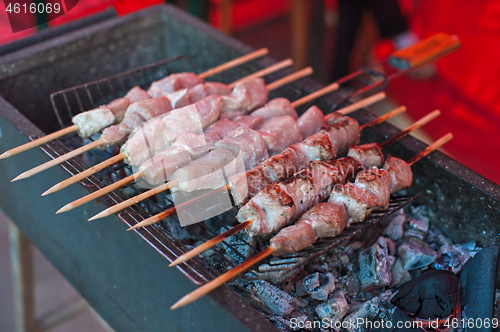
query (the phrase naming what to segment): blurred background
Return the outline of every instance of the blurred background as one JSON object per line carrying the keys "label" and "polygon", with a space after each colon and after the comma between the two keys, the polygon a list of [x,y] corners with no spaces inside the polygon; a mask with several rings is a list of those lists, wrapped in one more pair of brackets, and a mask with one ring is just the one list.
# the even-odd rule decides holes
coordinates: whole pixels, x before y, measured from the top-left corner
{"label": "blurred background", "polygon": [[[313,78],[325,85],[359,68],[384,59],[397,49],[407,46],[438,32],[457,35],[462,42],[461,49],[412,74],[392,81],[388,89],[389,99],[370,109],[376,113],[381,113],[400,105],[406,105],[408,109],[406,117],[398,117],[393,124],[401,128],[435,109],[443,111],[441,117],[425,126],[417,136],[428,143],[451,131],[455,138],[446,145],[446,153],[468,167],[495,182],[500,183],[498,168],[500,157],[500,54],[500,0],[443,0],[435,1],[401,0],[170,0],[166,3],[175,4],[220,30],[255,48],[268,47],[272,58],[279,61],[289,57],[294,59],[296,70],[311,65],[315,71]],[[119,16],[166,2],[163,0],[72,0],[73,8],[63,16],[25,14],[17,24],[37,27],[13,33],[4,5],[0,4],[0,44],[5,44],[55,26],[113,8]],[[58,299],[64,301],[78,296],[70,286],[61,286],[64,282],[39,254],[37,267],[41,272],[40,289],[59,288]],[[2,269],[0,288],[2,294],[0,331],[10,331],[13,327],[12,306],[9,293],[9,269]],[[40,310],[51,311],[43,302],[55,303],[48,293],[42,290],[37,293]],[[1,216],[0,230],[1,244],[7,236],[7,220]],[[90,314],[92,330],[100,330],[102,324]],[[74,326],[67,325],[59,330],[78,330],[79,323]],[[7,250],[2,250],[3,255],[8,259]]]}

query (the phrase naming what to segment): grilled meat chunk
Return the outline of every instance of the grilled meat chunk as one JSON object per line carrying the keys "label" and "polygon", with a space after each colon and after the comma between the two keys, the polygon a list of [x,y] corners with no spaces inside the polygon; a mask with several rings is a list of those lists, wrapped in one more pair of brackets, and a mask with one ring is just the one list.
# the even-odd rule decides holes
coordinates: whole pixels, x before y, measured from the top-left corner
{"label": "grilled meat chunk", "polygon": [[334,145],[336,153],[338,154],[346,153],[351,145],[359,145],[360,134],[359,123],[355,119],[348,117],[342,117],[341,119],[325,128],[321,129],[321,131],[329,135],[331,143]]}
{"label": "grilled meat chunk", "polygon": [[351,157],[346,157],[331,161],[320,161],[320,160],[313,162],[310,166],[310,172],[314,181],[319,194],[322,197],[326,197],[329,195],[335,184],[340,184],[355,178],[355,174],[362,169],[362,165],[355,159]]}
{"label": "grilled meat chunk", "polygon": [[297,162],[300,168],[307,167],[310,162],[317,160],[325,160],[334,159],[336,155],[334,147],[332,144],[328,135],[324,133],[320,132],[312,135],[300,142],[290,146],[296,153],[298,157]]}
{"label": "grilled meat chunk", "polygon": [[361,222],[371,213],[373,209],[378,203],[378,198],[376,195],[365,189],[360,187],[353,183],[348,183],[339,185],[333,187],[328,202],[345,204],[349,214],[349,223],[356,223]]}
{"label": "grilled meat chunk", "polygon": [[364,145],[354,146],[354,145],[349,148],[348,155],[349,156],[353,157],[362,163],[365,169],[373,167],[382,167],[384,160],[384,156],[377,143],[362,144]]}
{"label": "grilled meat chunk", "polygon": [[356,177],[355,184],[362,188],[366,189],[372,193],[375,194],[378,199],[378,204],[373,208],[380,210],[386,210],[389,206],[390,193],[392,181],[390,174],[386,171],[382,169],[374,168],[370,168],[372,169],[365,170],[358,173]]}
{"label": "grilled meat chunk", "polygon": [[290,220],[296,219],[314,205],[319,203],[322,198],[319,194],[319,192],[315,185],[312,174],[306,170],[295,175],[295,176],[280,183],[280,185],[289,195],[293,199],[295,207],[295,211]]}
{"label": "grilled meat chunk", "polygon": [[292,199],[284,189],[277,184],[271,184],[258,194],[244,206],[240,210],[237,216],[240,223],[248,219],[252,219],[252,225],[246,229],[249,236],[257,236],[271,233],[285,226],[294,213],[295,207]]}
{"label": "grilled meat chunk", "polygon": [[267,176],[263,169],[261,165],[258,166],[244,172],[239,173],[233,176],[229,179],[229,183],[231,192],[235,205],[239,206],[247,202],[250,197],[253,197],[265,188],[272,183],[271,179]]}
{"label": "grilled meat chunk", "polygon": [[411,167],[405,161],[395,157],[389,155],[383,167],[383,169],[388,171],[392,178],[391,193],[393,193],[403,189],[409,188],[412,183],[412,174]]}
{"label": "grilled meat chunk", "polygon": [[280,153],[265,160],[261,165],[261,167],[265,175],[271,182],[282,181],[290,177],[297,172],[298,168],[295,154],[293,150],[289,148],[287,148]]}

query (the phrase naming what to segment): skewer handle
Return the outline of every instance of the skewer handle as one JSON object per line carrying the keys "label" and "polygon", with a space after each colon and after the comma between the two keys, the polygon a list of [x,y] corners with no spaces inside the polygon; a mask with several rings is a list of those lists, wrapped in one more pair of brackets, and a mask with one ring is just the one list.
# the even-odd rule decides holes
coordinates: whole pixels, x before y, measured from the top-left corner
{"label": "skewer handle", "polygon": [[385,92],[380,92],[378,93],[373,95],[354,103],[343,108],[335,112],[342,114],[342,115],[346,115],[351,113],[362,108],[369,106],[379,101],[383,100],[386,96]]}
{"label": "skewer handle", "polygon": [[253,220],[249,219],[241,223],[236,226],[231,228],[215,237],[207,241],[195,248],[183,254],[173,261],[169,266],[170,267],[177,265],[190,259],[219,243],[233,235],[238,232],[248,227],[252,224]]}
{"label": "skewer handle", "polygon": [[[177,186],[180,183],[175,179],[171,181],[148,191],[133,197],[109,208],[94,216],[87,220],[90,221],[102,218],[110,215],[120,211],[139,202],[155,195],[170,188]],[[144,176],[145,172],[140,172],[134,175],[136,179]]]}
{"label": "skewer handle", "polygon": [[49,189],[41,195],[44,196],[56,192],[65,188],[87,177],[100,171],[105,168],[125,159],[127,155],[121,153],[96,165],[84,171],[65,180],[60,182]]}
{"label": "skewer handle", "polygon": [[75,124],[66,128],[57,131],[51,134],[44,136],[32,141],[17,147],[9,150],[0,155],[0,159],[4,159],[17,154],[25,151],[34,147],[39,146],[50,141],[58,138],[78,130],[78,128]]}
{"label": "skewer handle", "polygon": [[243,81],[254,78],[263,77],[280,70],[290,66],[294,63],[292,59],[287,59],[282,61],[268,67],[260,70],[247,76],[240,79],[228,85],[229,88],[232,88],[237,84]]}
{"label": "skewer handle", "polygon": [[411,166],[415,163],[424,158],[434,151],[438,149],[453,138],[453,134],[452,133],[448,133],[439,139],[422,151],[407,161],[407,164]]}
{"label": "skewer handle", "polygon": [[364,129],[372,127],[380,124],[394,117],[403,113],[407,110],[406,106],[401,106],[397,108],[373,120],[365,124],[360,126],[360,131],[363,131]]}
{"label": "skewer handle", "polygon": [[147,226],[155,223],[167,218],[172,215],[176,213],[177,210],[181,210],[187,207],[191,206],[200,200],[203,200],[209,197],[218,193],[223,193],[230,190],[229,184],[218,188],[212,191],[210,191],[202,195],[191,200],[187,201],[158,214],[148,218],[129,228],[127,231],[138,228]]}
{"label": "skewer handle", "polygon": [[138,172],[140,173],[133,174],[112,184],[83,197],[68,204],[56,212],[56,214],[64,212],[71,210],[76,207],[80,206],[84,204],[100,197],[133,181],[137,178],[141,177],[145,174],[142,172]]}
{"label": "skewer handle", "polygon": [[339,84],[337,83],[333,83],[329,85],[320,89],[291,103],[294,108],[296,108],[305,104],[313,100],[332,92],[338,89],[339,88]]}
{"label": "skewer handle", "polygon": [[198,77],[204,79],[217,74],[224,71],[235,67],[263,56],[267,55],[269,51],[267,48],[262,48],[258,50],[245,55],[230,61],[208,70],[199,74]]}
{"label": "skewer handle", "polygon": [[12,180],[11,182],[30,177],[41,172],[61,163],[86,152],[92,149],[97,147],[103,143],[102,139],[99,139],[63,155],[56,158],[36,167],[21,174],[17,177]]}
{"label": "skewer handle", "polygon": [[263,251],[230,270],[200,287],[194,291],[186,295],[178,301],[173,305],[171,306],[171,310],[174,310],[193,302],[198,299],[212,291],[239,274],[260,261],[271,255],[275,251],[274,247],[270,246]]}
{"label": "skewer handle", "polygon": [[266,86],[269,91],[271,91],[304,77],[305,77],[313,73],[313,69],[311,67],[307,67],[294,73],[277,80],[271,83]]}
{"label": "skewer handle", "polygon": [[378,146],[382,149],[403,138],[410,134],[413,131],[421,127],[429,122],[434,119],[442,113],[438,110],[436,110],[432,112],[423,117],[414,123],[404,130],[399,132],[398,134],[388,139]]}

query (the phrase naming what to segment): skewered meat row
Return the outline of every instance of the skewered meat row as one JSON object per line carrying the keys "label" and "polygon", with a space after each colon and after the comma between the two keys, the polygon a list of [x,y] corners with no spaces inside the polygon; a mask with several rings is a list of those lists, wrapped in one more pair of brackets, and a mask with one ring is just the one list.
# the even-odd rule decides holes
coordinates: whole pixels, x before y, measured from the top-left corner
{"label": "skewered meat row", "polygon": [[[78,134],[82,137],[89,137],[101,130],[113,124],[120,123],[124,118],[128,110],[129,106],[139,101],[153,97],[165,96],[171,101],[171,106],[175,108],[185,106],[181,104],[189,102],[190,95],[196,96],[200,93],[194,91],[190,94],[190,90],[196,87],[195,91],[206,90],[210,91],[218,89],[217,91],[228,95],[230,91],[226,93],[220,86],[225,86],[219,83],[206,83],[194,73],[179,73],[177,74],[172,74],[158,81],[152,83],[151,87],[147,92],[137,86],[133,87],[124,97],[116,99],[106,105],[101,106],[95,109],[83,112],[73,117],[72,121],[78,128]],[[208,88],[203,87],[208,84]],[[180,93],[174,93],[180,90]]]}
{"label": "skewered meat row", "polygon": [[362,222],[373,210],[380,209],[384,210],[388,208],[390,194],[411,186],[412,180],[412,172],[410,166],[404,161],[398,158],[389,156],[384,164],[383,169],[373,168],[359,172],[354,183],[348,183],[335,186],[331,192],[328,202],[318,204],[311,208],[305,213],[300,218],[295,224],[282,229],[279,233],[270,240],[275,255],[282,255],[299,251],[313,245],[317,239],[336,236],[342,233],[343,229],[351,223]]}

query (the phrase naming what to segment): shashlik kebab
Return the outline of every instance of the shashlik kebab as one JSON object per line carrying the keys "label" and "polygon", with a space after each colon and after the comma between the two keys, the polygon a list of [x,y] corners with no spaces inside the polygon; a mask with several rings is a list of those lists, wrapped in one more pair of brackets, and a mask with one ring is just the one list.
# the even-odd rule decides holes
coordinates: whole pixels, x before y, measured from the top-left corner
{"label": "shashlik kebab", "polygon": [[[236,129],[225,138],[215,143],[215,149],[211,151],[205,156],[172,172],[169,179],[161,176],[169,172],[164,170],[164,161],[158,160],[155,164],[141,169],[144,174],[149,170],[153,173],[160,174],[160,179],[171,181],[164,184],[107,209],[88,220],[94,220],[114,213],[165,190],[191,192],[198,190],[219,188],[226,183],[222,174],[208,178],[209,174],[213,175],[216,170],[223,168],[226,176],[230,178],[243,171],[257,165],[264,160],[263,164],[280,169],[283,165],[276,166],[276,161],[281,162],[280,155],[286,153],[289,161],[295,162],[296,157],[294,152],[287,152],[288,147],[302,140],[301,132],[307,133],[318,130],[327,124],[326,121],[336,122],[341,117],[341,113],[333,113],[325,117],[319,108],[313,106],[296,122],[292,116],[282,116],[271,118],[258,127],[257,131],[246,128],[242,129]],[[234,173],[235,169],[227,170],[225,165],[232,163],[225,158],[226,154],[222,150],[229,151],[244,164],[244,169],[239,169]],[[386,94],[377,96],[371,96],[369,100],[378,100]],[[265,113],[265,108],[255,111],[259,114]],[[156,177],[146,176],[147,180]],[[296,116],[295,111],[290,107]]]}
{"label": "shashlik kebab", "polygon": [[[300,169],[306,167],[309,162],[318,159],[324,159],[333,158],[332,151],[339,151],[338,153],[346,153],[349,146],[358,143],[360,129],[381,123],[392,117],[404,112],[405,108],[399,108],[381,117],[374,122],[360,127],[356,120],[340,115],[351,112],[369,105],[368,101],[369,97],[328,116],[326,121],[331,123],[325,126],[325,119],[322,112],[316,107],[310,108],[302,117],[308,118],[307,127],[303,127],[304,131],[315,133],[301,142],[289,146],[281,153],[277,154],[245,172],[239,173],[229,179],[229,183],[197,198],[179,205],[152,217],[145,219],[128,230],[141,227],[155,223],[195,203],[199,200],[229,190],[236,205],[242,204],[273,182],[285,180]],[[310,117],[310,113],[317,114],[315,122]],[[335,142],[335,150],[332,148],[330,136]],[[187,188],[191,190],[198,188]]]}
{"label": "shashlik kebab", "polygon": [[[291,102],[284,98],[278,98],[274,99],[248,116],[242,115],[231,120],[227,119],[221,119],[211,124],[205,131],[206,135],[197,135],[193,133],[186,133],[179,135],[173,143],[164,138],[164,130],[158,130],[162,124],[155,129],[147,130],[148,134],[147,146],[154,158],[147,159],[148,155],[142,151],[146,148],[139,148],[145,141],[140,135],[137,145],[134,141],[134,135],[121,149],[126,151],[118,155],[121,160],[123,156],[132,156],[128,162],[133,166],[139,166],[139,172],[68,204],[55,213],[65,212],[101,196],[124,185],[143,177],[151,184],[158,183],[159,179],[164,180],[166,176],[193,159],[199,158],[208,153],[208,149],[219,142],[224,143],[219,136],[224,136],[232,131],[236,133],[237,128],[242,131],[237,136],[241,136],[242,132],[253,133],[253,139],[258,134],[251,129],[258,125],[269,128],[269,122],[272,122],[271,118],[276,117],[279,121],[274,121],[276,129],[284,126],[279,122],[293,122],[297,115],[294,108],[338,89],[338,85],[334,83],[297,100],[298,101]],[[43,195],[57,191],[90,175],[109,165],[106,161],[98,165],[58,184],[46,191]],[[186,123],[178,122],[179,130],[186,130]],[[160,136],[159,140],[153,136]]]}
{"label": "shashlik kebab", "polygon": [[271,241],[271,245],[265,250],[188,294],[171,306],[172,311],[196,300],[210,292],[268,256],[272,254],[279,255],[297,251],[312,245],[319,237],[330,237],[339,235],[350,222],[361,222],[370,214],[372,209],[382,209],[388,205],[388,197],[393,193],[411,186],[412,182],[412,175],[411,166],[450,140],[453,136],[449,133],[406,162],[398,158],[389,156],[384,165],[383,169],[368,169],[357,174],[355,182],[333,187],[328,202],[316,205],[301,216],[296,224],[281,230]]}
{"label": "shashlik kebab", "polygon": [[226,231],[212,239],[178,257],[170,266],[176,265],[187,260],[208,249],[244,228],[250,236],[261,236],[273,233],[284,227],[312,206],[323,200],[331,190],[333,185],[345,183],[359,171],[365,169],[382,166],[384,159],[382,149],[403,138],[413,131],[419,128],[439,115],[440,111],[434,111],[414,123],[404,130],[380,144],[371,143],[350,147],[346,157],[336,160],[317,160],[311,163],[304,169],[282,182],[271,184],[251,198],[239,211],[237,218],[240,224]]}
{"label": "shashlik kebab", "polygon": [[[129,134],[133,137],[140,127],[161,115],[166,116],[168,120],[173,121],[178,120],[182,117],[186,120],[196,121],[204,115],[192,109],[195,104],[201,105],[215,95],[204,98],[198,102],[178,109],[173,110],[171,100],[164,96],[142,100],[128,107],[123,120],[119,125],[108,128],[103,131],[101,138],[97,140],[25,172],[16,177],[13,181],[24,179],[81,154],[94,148],[106,148],[112,145],[122,144]],[[312,68],[306,68],[302,70],[278,80],[266,86],[263,80],[259,78],[253,78],[240,82],[234,86],[229,95],[224,95],[218,96],[221,100],[217,116],[225,114],[229,116],[235,115],[235,111],[245,112],[262,105],[267,101],[268,89],[274,89],[293,80],[308,75],[312,72]],[[220,91],[225,89],[219,89],[223,84],[219,84],[217,89],[210,90],[210,93]],[[192,114],[189,118],[189,110]],[[215,117],[212,121],[216,121]]]}
{"label": "shashlik kebab", "polygon": [[[109,125],[120,122],[129,105],[140,100],[152,97],[137,85],[129,91],[124,97],[116,99],[108,104],[89,111],[83,112],[77,115],[73,119],[73,125],[9,150],[0,155],[0,159],[4,159],[68,134],[78,131],[80,136],[84,137],[88,137]],[[263,48],[232,60],[199,74],[186,73],[172,74],[153,84],[152,90],[147,92],[157,93],[174,92],[180,90],[194,87],[193,83],[203,83],[204,79],[240,65],[268,54],[268,48]],[[281,64],[286,66],[290,65],[290,60]]]}

